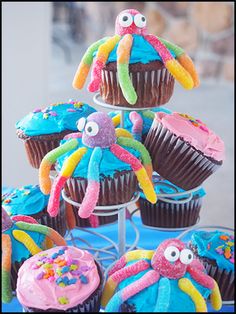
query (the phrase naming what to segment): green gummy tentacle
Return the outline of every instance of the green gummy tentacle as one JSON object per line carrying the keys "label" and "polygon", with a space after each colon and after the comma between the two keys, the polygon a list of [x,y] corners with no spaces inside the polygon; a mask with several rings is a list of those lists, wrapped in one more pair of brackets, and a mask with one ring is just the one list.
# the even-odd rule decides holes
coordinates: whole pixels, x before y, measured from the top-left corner
{"label": "green gummy tentacle", "polygon": [[45,235],[49,235],[50,231],[50,228],[44,225],[36,224],[31,224],[20,221],[19,221],[15,223],[16,226],[23,230],[30,231],[38,232]]}
{"label": "green gummy tentacle", "polygon": [[1,280],[2,282],[2,302],[5,303],[10,303],[13,297],[12,295],[11,282],[11,276],[9,272],[3,269],[2,270]]}
{"label": "green gummy tentacle", "polygon": [[155,113],[149,110],[145,111],[142,112],[142,113],[144,117],[145,117],[152,120],[155,118]]}
{"label": "green gummy tentacle", "polygon": [[104,43],[104,42],[110,38],[111,37],[105,37],[101,39],[94,43],[90,46],[89,46],[84,55],[82,59],[82,62],[89,66],[92,64],[93,60],[93,55],[96,50],[98,50],[99,46]]}
{"label": "green gummy tentacle", "polygon": [[186,52],[180,47],[160,37],[157,37],[166,47],[167,48],[171,50],[175,53],[176,57],[178,57]]}
{"label": "green gummy tentacle", "polygon": [[45,155],[44,159],[48,160],[51,164],[55,163],[58,158],[62,155],[75,148],[78,146],[78,141],[75,139],[71,139],[71,140],[56,148],[51,151]]}
{"label": "green gummy tentacle", "polygon": [[129,75],[129,65],[127,64],[117,64],[117,66],[118,80],[123,94],[126,100],[132,105],[136,103],[137,99],[137,95],[134,88]]}

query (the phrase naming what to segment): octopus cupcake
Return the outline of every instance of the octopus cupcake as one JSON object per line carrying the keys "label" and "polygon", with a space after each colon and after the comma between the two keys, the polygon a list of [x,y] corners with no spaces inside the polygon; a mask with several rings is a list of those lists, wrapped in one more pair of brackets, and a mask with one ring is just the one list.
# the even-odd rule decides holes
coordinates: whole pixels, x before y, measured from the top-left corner
{"label": "octopus cupcake", "polygon": [[2,207],[2,279],[1,277],[2,285],[2,303],[9,303],[12,299],[16,286],[17,277],[19,268],[23,264],[25,260],[41,251],[52,247],[54,243],[57,245],[66,245],[65,240],[54,230],[46,226],[38,224],[36,220],[28,216],[19,215],[10,217]]}
{"label": "octopus cupcake", "polygon": [[138,10],[130,9],[121,12],[116,18],[115,35],[111,37],[106,37],[99,40],[93,44],[88,48],[81,61],[73,81],[73,87],[79,89],[83,88],[85,82],[90,68],[93,62],[91,77],[91,81],[88,86],[89,92],[95,92],[99,90],[104,101],[109,104],[127,107],[135,107],[146,108],[159,106],[168,102],[173,93],[175,78],[184,88],[189,90],[199,85],[199,79],[192,61],[183,49],[171,43],[166,40],[148,33],[146,24],[147,24],[146,18]]}
{"label": "octopus cupcake", "polygon": [[188,115],[175,112],[168,114],[161,112],[157,112],[144,144],[148,150],[152,158],[153,168],[158,174],[172,183],[185,190],[189,190],[199,186],[212,174],[221,166],[225,157],[225,149],[223,140],[206,126],[203,122]]}
{"label": "octopus cupcake", "polygon": [[59,246],[35,255],[26,261],[21,267],[19,271],[17,283],[17,297],[26,312],[99,312],[100,306],[100,302],[102,291],[103,277],[101,269],[90,253],[71,246]]}
{"label": "octopus cupcake", "polygon": [[[130,201],[137,190],[138,184],[138,180],[147,198],[151,202],[156,202],[156,195],[150,178],[152,174],[152,166],[149,154],[145,147],[139,142],[134,140],[129,132],[123,129],[115,129],[111,118],[105,113],[101,112],[97,112],[90,115],[87,119],[83,118],[78,121],[78,129],[83,133],[75,133],[69,136],[61,142],[61,146],[53,151],[48,153],[42,161],[39,171],[40,187],[43,193],[50,194],[48,207],[48,211],[51,216],[56,216],[58,212],[59,198],[62,189],[65,185],[65,192],[68,197],[74,201],[80,204],[78,213],[81,218],[90,218],[96,205],[100,205],[104,206],[111,205],[122,204]],[[58,175],[52,186],[49,176],[50,168],[55,162]]]}
{"label": "octopus cupcake", "polygon": [[209,296],[214,310],[220,310],[222,303],[218,286],[214,279],[207,275],[203,266],[199,260],[195,259],[191,250],[187,249],[184,243],[177,239],[168,239],[161,243],[156,250],[137,250],[126,253],[111,269],[103,291],[101,305],[105,308],[105,312],[169,312],[207,312],[206,300]]}
{"label": "octopus cupcake", "polygon": [[60,201],[59,215],[56,217],[51,217],[47,212],[47,207],[49,196],[43,194],[40,189],[38,185],[26,185],[18,189],[14,189],[8,194],[3,195],[2,206],[6,211],[9,216],[22,215],[30,216],[36,220],[40,224],[45,225],[54,229],[63,236],[65,235],[67,228],[66,221],[66,217],[65,204],[62,197]]}
{"label": "octopus cupcake", "polygon": [[[202,197],[206,194],[204,189],[200,188],[193,192],[192,196],[187,192],[168,181],[159,176],[156,173],[153,177],[153,182],[156,194],[165,194],[165,198],[157,199],[156,204],[152,204],[146,200],[145,196],[141,191],[138,203],[140,209],[141,217],[143,224],[148,226],[166,228],[181,228],[193,226],[197,223],[202,205]],[[174,193],[182,193],[178,196],[170,196]]]}
{"label": "octopus cupcake", "polygon": [[[135,139],[144,143],[145,140],[151,126],[154,118],[155,118],[155,112],[164,112],[168,114],[172,113],[169,109],[162,107],[158,107],[160,108],[154,108],[151,110],[142,111],[138,112],[134,111],[128,112],[124,112],[124,128],[128,130],[133,136]],[[112,119],[115,126],[116,127],[120,127],[120,123],[121,115],[119,111],[114,111],[109,113],[109,115]]]}
{"label": "octopus cupcake", "polygon": [[216,230],[211,232],[207,231],[196,231],[192,234],[190,243],[189,245],[192,250],[196,256],[198,258],[202,261],[208,274],[215,279],[219,286],[223,302],[224,301],[230,301],[234,300],[234,276],[234,235],[230,234],[229,233]]}
{"label": "octopus cupcake", "polygon": [[43,109],[36,109],[27,115],[22,119],[16,123],[17,136],[24,141],[25,148],[28,160],[31,166],[38,169],[42,159],[47,153],[58,146],[61,139],[67,134],[77,129],[76,126],[76,121],[82,117],[86,117],[96,110],[88,105],[81,102],[69,101],[70,102],[53,104]]}

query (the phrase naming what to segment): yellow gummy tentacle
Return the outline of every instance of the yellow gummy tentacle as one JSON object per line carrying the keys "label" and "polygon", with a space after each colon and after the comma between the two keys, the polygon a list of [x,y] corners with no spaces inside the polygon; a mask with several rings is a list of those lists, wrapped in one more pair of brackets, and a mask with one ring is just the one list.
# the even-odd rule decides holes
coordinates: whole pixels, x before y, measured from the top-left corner
{"label": "yellow gummy tentacle", "polygon": [[186,71],[178,61],[174,59],[173,59],[166,61],[166,62],[165,66],[168,70],[179,83],[186,89],[191,89],[194,87],[194,83],[192,78],[190,74]]}
{"label": "yellow gummy tentacle", "polygon": [[147,174],[147,173],[144,167],[143,167],[137,171],[135,171],[135,173],[137,177],[141,187],[148,201],[154,204],[157,202],[157,196],[153,186],[152,182]]}
{"label": "yellow gummy tentacle", "polygon": [[22,243],[29,251],[32,255],[34,255],[42,251],[37,245],[34,241],[26,232],[19,230],[13,230],[13,232],[12,232],[15,239]]}
{"label": "yellow gummy tentacle", "polygon": [[194,87],[198,87],[200,83],[198,75],[193,62],[191,58],[185,53],[177,57],[178,62],[184,67],[191,76],[193,80],[194,84]]}
{"label": "yellow gummy tentacle", "polygon": [[189,295],[192,300],[194,303],[196,308],[196,312],[207,312],[207,308],[206,303],[204,299],[197,289],[195,288],[189,279],[185,278],[182,278],[178,281],[178,285],[180,289],[188,295]]}
{"label": "yellow gummy tentacle", "polygon": [[125,255],[127,263],[128,262],[138,259],[146,259],[151,260],[153,256],[154,252],[154,250],[136,250],[128,252]]}
{"label": "yellow gummy tentacle", "polygon": [[219,311],[221,309],[222,305],[222,300],[219,288],[217,283],[213,278],[214,282],[214,287],[210,296],[210,300],[213,308],[217,311]]}
{"label": "yellow gummy tentacle", "polygon": [[122,128],[116,128],[115,131],[117,139],[119,137],[124,137],[133,139],[133,135],[128,131]]}
{"label": "yellow gummy tentacle", "polygon": [[120,123],[121,118],[121,114],[118,114],[112,118],[113,123],[114,127],[117,127]]}
{"label": "yellow gummy tentacle", "polygon": [[64,163],[60,174],[64,177],[69,177],[73,174],[74,170],[82,158],[85,153],[86,153],[87,149],[84,147],[82,148],[80,148],[68,157]]}
{"label": "yellow gummy tentacle", "polygon": [[131,34],[126,34],[121,40],[117,49],[117,63],[127,64],[129,63],[130,55],[131,47],[132,49],[133,38]]}
{"label": "yellow gummy tentacle", "polygon": [[105,63],[109,56],[109,53],[113,50],[117,43],[120,39],[120,36],[118,35],[116,35],[110,38],[98,48],[97,59],[98,59]]}
{"label": "yellow gummy tentacle", "polygon": [[110,277],[109,277],[104,287],[102,296],[101,301],[101,305],[104,309],[105,308],[107,304],[114,294],[115,291],[118,284]]}

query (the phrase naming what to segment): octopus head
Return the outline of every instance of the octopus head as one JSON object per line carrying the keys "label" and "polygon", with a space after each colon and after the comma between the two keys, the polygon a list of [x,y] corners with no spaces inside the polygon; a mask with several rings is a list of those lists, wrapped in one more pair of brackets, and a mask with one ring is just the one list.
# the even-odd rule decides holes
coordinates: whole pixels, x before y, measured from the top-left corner
{"label": "octopus head", "polygon": [[143,15],[138,11],[134,9],[129,9],[123,11],[117,16],[115,26],[115,33],[121,36],[125,35],[126,34],[134,34],[141,35],[143,36],[147,34],[146,21],[146,19],[144,15]]}
{"label": "octopus head", "polygon": [[77,127],[80,132],[82,132],[82,140],[83,144],[91,148],[98,147],[104,148],[109,147],[116,142],[115,128],[113,124],[112,120],[106,113],[102,112],[96,112],[91,114],[86,118],[80,118],[77,123]]}
{"label": "octopus head", "polygon": [[10,217],[4,209],[3,207],[2,210],[2,232],[4,232],[9,229],[10,229],[13,223]]}
{"label": "octopus head", "polygon": [[186,274],[187,267],[193,260],[194,257],[192,251],[188,249],[186,249],[185,244],[181,241],[177,239],[169,239],[161,243],[161,244],[157,249],[152,258],[151,264],[153,268],[159,272],[159,274],[170,279],[178,279],[184,276],[185,272]]}

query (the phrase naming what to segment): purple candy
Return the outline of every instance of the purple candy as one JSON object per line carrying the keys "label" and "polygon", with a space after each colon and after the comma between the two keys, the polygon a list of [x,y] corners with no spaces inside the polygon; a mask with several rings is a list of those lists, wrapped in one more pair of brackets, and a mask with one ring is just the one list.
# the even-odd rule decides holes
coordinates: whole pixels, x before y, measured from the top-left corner
{"label": "purple candy", "polygon": [[51,111],[48,113],[52,116],[57,116],[58,115],[55,111]]}
{"label": "purple candy", "polygon": [[80,271],[85,272],[91,269],[89,268],[91,267],[89,267],[85,265],[86,266],[81,266],[80,269]]}
{"label": "purple candy", "polygon": [[72,108],[67,109],[68,112],[76,112],[76,110]]}
{"label": "purple candy", "polygon": [[37,108],[33,110],[33,113],[36,113],[41,112],[41,109],[39,108]]}
{"label": "purple candy", "polygon": [[46,273],[43,272],[39,273],[36,277],[36,279],[40,280],[41,279],[42,279],[45,274]]}
{"label": "purple candy", "polygon": [[82,274],[83,273],[79,270],[74,270],[69,272],[73,275],[77,275],[78,276]]}

